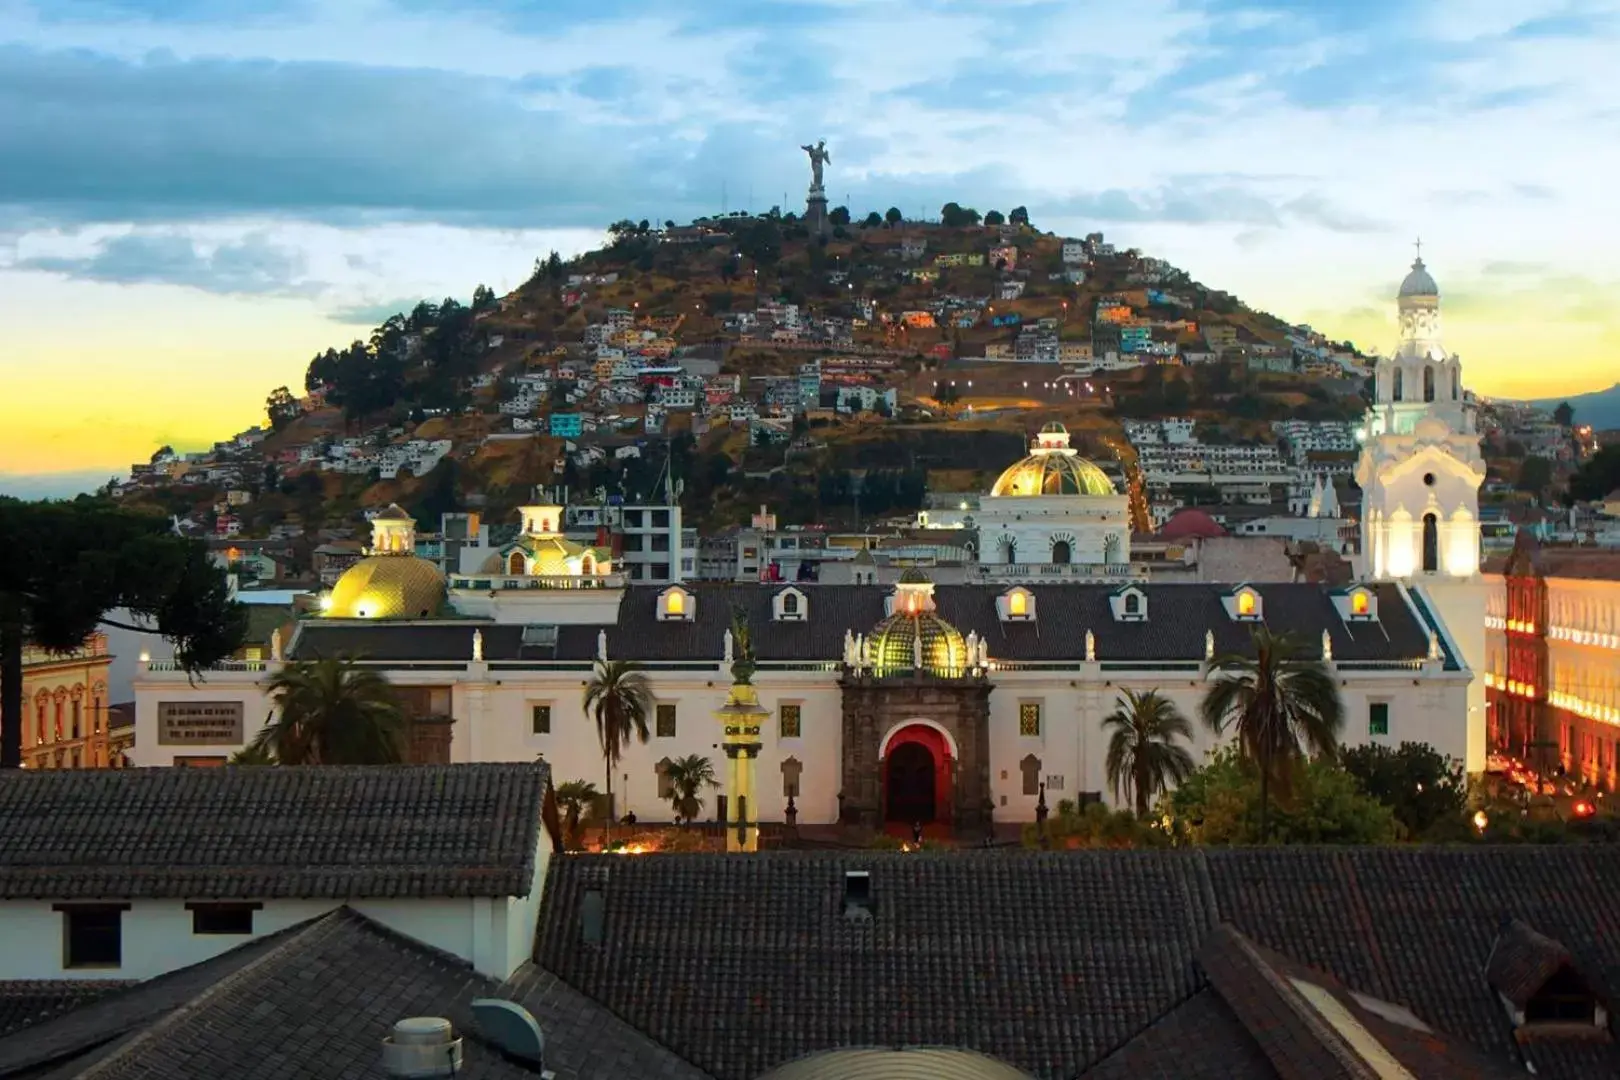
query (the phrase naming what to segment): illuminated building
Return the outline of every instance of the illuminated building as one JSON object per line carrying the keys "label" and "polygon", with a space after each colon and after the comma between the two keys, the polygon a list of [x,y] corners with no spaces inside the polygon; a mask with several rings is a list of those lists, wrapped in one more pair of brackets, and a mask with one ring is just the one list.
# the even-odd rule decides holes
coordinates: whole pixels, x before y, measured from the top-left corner
{"label": "illuminated building", "polygon": [[980,535],[979,573],[989,580],[1025,574],[1034,566],[1053,568],[1048,572],[1062,577],[1091,578],[1128,573],[1130,527],[1126,496],[1119,495],[1103,470],[1071,448],[1069,433],[1059,422],[1046,424],[1037,435],[1027,456],[1004,470],[971,518]]}
{"label": "illuminated building", "polygon": [[122,767],[122,756],[109,753],[108,678],[112,660],[105,635],[96,632],[79,648],[66,653],[54,653],[29,645],[23,651],[22,684],[24,711],[22,758],[25,767],[40,769]]}

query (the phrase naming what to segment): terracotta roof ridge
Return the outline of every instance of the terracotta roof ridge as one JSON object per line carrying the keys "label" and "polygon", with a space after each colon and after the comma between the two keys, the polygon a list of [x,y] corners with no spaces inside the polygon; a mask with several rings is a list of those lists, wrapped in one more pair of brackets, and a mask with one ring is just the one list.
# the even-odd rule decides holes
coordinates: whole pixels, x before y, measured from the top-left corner
{"label": "terracotta roof ridge", "polygon": [[131,1037],[115,1050],[101,1058],[76,1075],[75,1080],[93,1080],[161,1034],[202,1009],[229,990],[246,981],[274,958],[279,958],[299,946],[324,936],[349,917],[363,918],[346,905],[308,921],[296,932],[244,965],[211,983],[204,989]]}

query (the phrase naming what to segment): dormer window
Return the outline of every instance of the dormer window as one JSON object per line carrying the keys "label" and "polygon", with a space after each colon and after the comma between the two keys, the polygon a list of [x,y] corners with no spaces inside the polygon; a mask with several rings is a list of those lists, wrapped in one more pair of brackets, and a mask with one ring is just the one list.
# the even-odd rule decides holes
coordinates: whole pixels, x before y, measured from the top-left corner
{"label": "dormer window", "polygon": [[1333,597],[1335,605],[1342,619],[1346,622],[1377,622],[1377,598],[1371,589],[1359,585],[1337,594]]}
{"label": "dormer window", "polygon": [[1239,587],[1222,600],[1229,617],[1235,621],[1263,621],[1263,607],[1262,598],[1258,592],[1251,587],[1244,585]]}
{"label": "dormer window", "polygon": [[1127,622],[1146,621],[1148,617],[1147,595],[1137,586],[1127,586],[1110,596],[1110,605],[1113,617],[1116,622]]}
{"label": "dormer window", "polygon": [[1002,621],[1033,621],[1035,617],[1035,597],[1030,591],[1022,587],[1014,587],[999,597],[997,603],[998,613]]}
{"label": "dormer window", "polygon": [[672,586],[660,594],[658,604],[658,617],[660,621],[691,621],[695,616],[696,603],[692,594],[677,586]]}
{"label": "dormer window", "polygon": [[773,616],[776,621],[802,621],[808,618],[808,597],[797,588],[789,588],[777,593],[773,600]]}
{"label": "dormer window", "polygon": [[1555,1038],[1564,1035],[1607,1033],[1608,1015],[1607,1005],[1575,963],[1568,949],[1560,942],[1542,934],[1519,919],[1510,919],[1503,923],[1486,965],[1486,979],[1502,1001],[1520,1038]]}

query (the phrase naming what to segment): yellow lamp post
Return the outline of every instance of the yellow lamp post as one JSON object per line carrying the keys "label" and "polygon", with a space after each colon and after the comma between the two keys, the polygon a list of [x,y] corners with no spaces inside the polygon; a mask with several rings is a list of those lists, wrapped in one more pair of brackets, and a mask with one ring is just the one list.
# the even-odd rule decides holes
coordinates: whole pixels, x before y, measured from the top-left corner
{"label": "yellow lamp post", "polygon": [[757,690],[750,682],[755,666],[748,623],[742,610],[733,611],[732,627],[725,635],[725,659],[730,665],[734,681],[724,705],[714,713],[721,725],[723,751],[727,758],[726,852],[756,852],[758,848],[758,814],[755,793],[755,777],[763,724],[768,712],[759,704]]}

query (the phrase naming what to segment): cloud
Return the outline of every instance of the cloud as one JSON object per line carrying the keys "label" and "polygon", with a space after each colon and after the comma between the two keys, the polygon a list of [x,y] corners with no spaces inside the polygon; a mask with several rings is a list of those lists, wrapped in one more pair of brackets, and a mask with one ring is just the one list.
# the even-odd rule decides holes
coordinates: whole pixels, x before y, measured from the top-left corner
{"label": "cloud", "polygon": [[422,297],[410,297],[384,302],[363,302],[342,306],[328,312],[328,316],[332,321],[347,325],[356,325],[375,327],[385,322],[394,315],[409,313],[421,301]]}
{"label": "cloud", "polygon": [[304,258],[298,253],[271,243],[262,235],[250,234],[238,242],[222,243],[206,250],[192,239],[180,234],[133,232],[105,240],[90,254],[79,256],[43,255],[21,258],[11,268],[60,274],[83,280],[115,284],[168,284],[221,295],[246,296],[311,295],[320,291],[322,286],[304,279]]}

